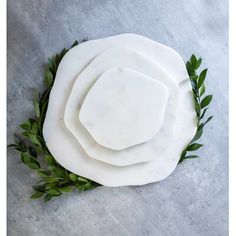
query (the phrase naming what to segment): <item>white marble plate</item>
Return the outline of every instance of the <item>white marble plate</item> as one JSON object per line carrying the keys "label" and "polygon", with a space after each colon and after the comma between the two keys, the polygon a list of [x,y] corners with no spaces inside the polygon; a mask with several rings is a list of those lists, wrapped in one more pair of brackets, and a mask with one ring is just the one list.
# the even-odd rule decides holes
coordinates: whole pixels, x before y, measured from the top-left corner
{"label": "white marble plate", "polygon": [[[143,54],[139,53],[137,50],[117,47],[115,48],[109,49],[98,55],[79,75],[76,80],[72,89],[66,106],[64,119],[66,126],[77,139],[89,156],[109,164],[120,166],[125,166],[149,161],[156,157],[158,152],[161,156],[161,154],[167,146],[172,136],[173,129],[175,122],[179,99],[179,89],[175,80],[158,64]],[[82,125],[78,119],[78,112],[89,90],[93,85],[98,77],[105,71],[115,66],[125,66],[165,84],[169,91],[169,97],[162,127],[154,138],[148,142],[118,152],[110,149],[105,148],[97,143]]]}
{"label": "white marble plate", "polygon": [[112,67],[106,71],[97,79],[95,83],[89,91],[85,98],[79,113],[79,118],[81,123],[88,131],[98,144],[110,149],[118,151],[139,144],[143,143],[153,138],[162,126],[169,94],[168,88],[164,84],[153,79],[141,73],[126,67]]}
{"label": "white marble plate", "polygon": [[[133,34],[123,34],[107,38],[89,41],[79,45],[68,52],[62,60],[58,69],[55,82],[50,95],[49,104],[43,129],[43,132],[46,143],[52,154],[59,163],[70,171],[93,180],[103,185],[109,186],[140,185],[158,181],[167,177],[175,168],[180,157],[181,152],[191,139],[196,131],[196,126],[195,111],[192,96],[191,86],[189,82],[187,73],[184,63],[178,53],[170,48],[141,36]],[[123,167],[114,166],[89,158],[77,141],[66,128],[64,124],[64,112],[66,103],[69,96],[76,77],[88,64],[94,57],[103,51],[112,47],[122,47],[124,46],[133,48],[145,54],[150,58],[158,63],[175,78],[181,89],[181,93],[179,109],[172,141],[163,154],[156,153],[156,158],[149,162]]]}

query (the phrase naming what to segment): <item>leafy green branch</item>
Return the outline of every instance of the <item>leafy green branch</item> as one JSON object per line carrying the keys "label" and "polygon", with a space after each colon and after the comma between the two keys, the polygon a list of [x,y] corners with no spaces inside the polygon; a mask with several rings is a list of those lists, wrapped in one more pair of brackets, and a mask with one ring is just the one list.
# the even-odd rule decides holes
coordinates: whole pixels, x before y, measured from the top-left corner
{"label": "leafy green branch", "polygon": [[[47,109],[49,97],[55,78],[58,66],[62,58],[70,50],[65,48],[60,53],[49,59],[45,72],[44,81],[46,89],[41,96],[37,91],[33,101],[35,117],[29,119],[20,125],[21,130],[21,134],[15,136],[15,143],[7,146],[13,148],[20,153],[21,161],[29,168],[37,173],[39,180],[37,184],[33,187],[34,191],[30,198],[34,199],[44,197],[44,201],[48,201],[55,197],[59,196],[65,192],[69,192],[77,188],[79,191],[90,190],[98,186],[98,184],[86,178],[77,175],[69,171],[60,165],[51,154],[47,147],[42,133],[43,125]],[[78,45],[77,40],[71,47]]]}
{"label": "leafy green branch", "polygon": [[202,96],[205,94],[206,84],[205,86],[205,81],[207,73],[207,69],[202,70],[198,76],[197,71],[201,65],[202,59],[200,58],[197,59],[195,55],[192,55],[189,61],[187,61],[186,66],[188,72],[189,78],[191,82],[194,102],[195,104],[196,115],[197,121],[197,130],[194,137],[183,151],[180,158],[179,163],[180,163],[185,160],[188,159],[198,158],[200,156],[194,155],[189,155],[189,152],[195,151],[202,147],[204,145],[195,142],[200,139],[203,133],[204,126],[214,117],[212,116],[208,117],[205,121],[203,121],[206,113],[210,104],[212,100],[213,95],[208,95],[204,97]]}

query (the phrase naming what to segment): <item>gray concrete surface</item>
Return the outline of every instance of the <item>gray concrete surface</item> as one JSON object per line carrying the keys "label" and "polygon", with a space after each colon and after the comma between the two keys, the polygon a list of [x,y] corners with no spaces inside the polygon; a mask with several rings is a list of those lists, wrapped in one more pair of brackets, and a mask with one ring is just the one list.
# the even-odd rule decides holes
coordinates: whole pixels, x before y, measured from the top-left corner
{"label": "gray concrete surface", "polygon": [[47,58],[51,56],[65,46],[69,46],[75,39],[81,40],[85,38],[92,39],[103,37],[125,32],[134,32],[166,44],[178,50],[186,61],[193,52],[205,59],[203,64],[209,68],[207,88],[209,92],[214,94],[214,101],[209,113],[214,114],[214,119],[206,129],[202,141],[205,145],[199,152],[201,159],[183,162],[169,178],[161,182],[140,187],[130,187],[112,188],[100,187],[92,191],[79,194],[75,192],[65,195],[46,204],[41,201],[30,201],[31,186],[36,180],[34,175],[25,167],[21,164],[16,153],[12,151],[8,151],[8,236],[121,236],[125,235],[138,236],[144,235],[159,236],[223,236],[228,235],[228,58],[228,1],[214,0],[194,0],[190,1],[178,0],[92,0],[86,1],[66,0],[8,0],[8,142],[13,141],[13,133],[17,131],[16,126],[33,113],[31,104],[33,87],[42,88],[42,80],[43,66]]}

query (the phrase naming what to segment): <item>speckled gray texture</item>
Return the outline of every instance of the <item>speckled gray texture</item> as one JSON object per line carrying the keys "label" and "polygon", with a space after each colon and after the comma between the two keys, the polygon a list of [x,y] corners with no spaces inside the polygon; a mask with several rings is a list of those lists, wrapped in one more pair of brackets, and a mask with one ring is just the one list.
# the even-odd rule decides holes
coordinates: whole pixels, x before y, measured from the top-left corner
{"label": "speckled gray texture", "polygon": [[209,113],[214,114],[214,119],[206,129],[202,141],[206,145],[198,152],[202,158],[191,161],[187,161],[180,165],[170,177],[161,182],[140,187],[130,187],[112,188],[100,187],[90,192],[67,194],[46,204],[41,201],[30,201],[31,186],[37,179],[26,167],[21,164],[17,155],[14,151],[8,151],[8,236],[121,236],[125,235],[138,236],[144,235],[157,236],[223,236],[228,235],[228,2],[220,0],[194,0],[190,1],[178,0],[96,0],[92,1],[60,0],[8,0],[8,142],[13,141],[13,133],[17,131],[16,126],[33,113],[31,103],[34,86],[42,90],[43,66],[47,59],[65,46],[69,46],[75,39],[81,40],[85,38],[93,39],[126,32],[134,32],[166,44],[176,49],[186,61],[193,52],[203,57],[205,66],[209,67],[208,82],[208,92],[214,94],[214,101]]}

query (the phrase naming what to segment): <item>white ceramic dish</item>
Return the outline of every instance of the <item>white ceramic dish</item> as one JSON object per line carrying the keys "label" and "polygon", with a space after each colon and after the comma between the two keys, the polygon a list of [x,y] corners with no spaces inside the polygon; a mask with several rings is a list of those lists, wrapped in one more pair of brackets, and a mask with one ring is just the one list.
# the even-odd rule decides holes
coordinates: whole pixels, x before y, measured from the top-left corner
{"label": "white ceramic dish", "polygon": [[[85,69],[80,73],[75,82],[68,100],[66,106],[64,119],[66,126],[79,142],[90,157],[104,162],[110,164],[120,166],[125,166],[149,161],[156,157],[156,153],[160,153],[166,146],[170,139],[171,139],[176,118],[179,99],[179,89],[175,80],[159,65],[149,58],[133,49],[121,48],[118,47],[107,50],[95,57]],[[104,147],[98,144],[84,128],[78,119],[78,111],[82,105],[87,93],[92,87],[98,77],[105,71],[113,67],[114,66],[127,66],[131,69],[144,74],[166,85],[169,91],[169,97],[162,127],[152,141],[123,150],[118,152]]]}
{"label": "white ceramic dish", "polygon": [[[86,177],[106,186],[141,185],[149,183],[159,181],[167,177],[176,167],[182,151],[191,139],[196,131],[196,124],[194,104],[193,104],[191,87],[185,66],[181,58],[177,52],[170,48],[141,36],[133,34],[123,34],[107,38],[95,40],[86,42],[75,47],[68,52],[62,60],[58,69],[55,82],[50,95],[49,104],[44,125],[43,132],[46,143],[56,160],[63,166],[69,170],[79,175]],[[166,148],[160,152],[156,152],[156,157],[149,162],[120,167],[107,164],[89,157],[74,137],[66,128],[64,124],[64,112],[66,104],[76,77],[88,64],[92,59],[105,50],[116,47],[123,47],[124,45],[146,55],[152,60],[156,62],[175,79],[181,90],[180,96],[179,107],[173,138],[166,144]],[[86,83],[85,79],[82,83]],[[84,131],[85,136],[87,131]]]}
{"label": "white ceramic dish", "polygon": [[162,126],[165,114],[169,93],[168,88],[162,83],[157,81],[150,77],[126,67],[113,67],[107,70],[97,79],[95,83],[86,95],[79,113],[79,117],[80,121],[97,143],[107,148],[119,151],[138,144],[141,144],[153,138]]}

